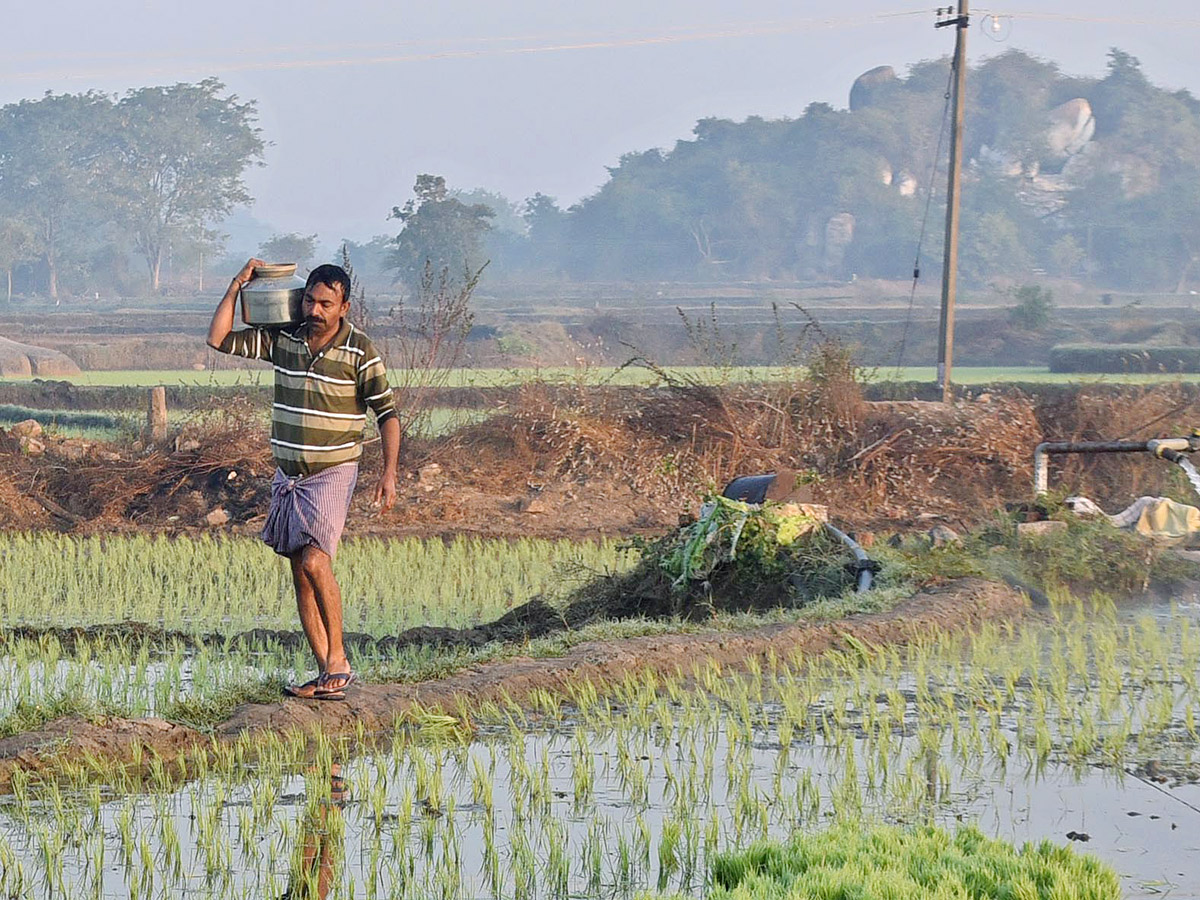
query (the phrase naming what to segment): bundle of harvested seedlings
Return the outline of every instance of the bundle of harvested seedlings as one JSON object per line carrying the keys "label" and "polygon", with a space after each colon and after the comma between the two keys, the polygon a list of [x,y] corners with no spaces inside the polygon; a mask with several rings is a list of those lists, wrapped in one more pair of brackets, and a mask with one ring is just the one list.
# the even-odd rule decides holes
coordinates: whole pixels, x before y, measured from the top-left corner
{"label": "bundle of harvested seedlings", "polygon": [[564,616],[572,627],[602,618],[622,618],[635,616],[701,618],[718,611],[742,611],[797,606],[817,597],[836,596],[854,583],[844,547],[824,529],[822,508],[768,502],[759,507],[711,495],[702,507],[700,517],[657,540],[638,543],[643,555],[639,564],[628,573],[599,580],[581,589],[568,605]]}

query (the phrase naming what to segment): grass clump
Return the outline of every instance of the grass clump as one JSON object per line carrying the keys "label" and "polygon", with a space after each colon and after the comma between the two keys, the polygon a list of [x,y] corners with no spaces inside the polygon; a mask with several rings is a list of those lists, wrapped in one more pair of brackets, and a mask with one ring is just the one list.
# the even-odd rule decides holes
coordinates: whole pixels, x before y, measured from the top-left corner
{"label": "grass clump", "polygon": [[1087,519],[1067,514],[1060,518],[1068,524],[1066,530],[1044,534],[1023,542],[1021,546],[1023,560],[1028,570],[1043,583],[1067,587],[1084,592],[1099,588],[1113,594],[1140,593],[1154,577],[1156,563],[1165,562],[1164,546],[1133,533],[1117,529],[1106,521]]}
{"label": "grass clump", "polygon": [[1122,895],[1117,874],[1094,858],[1046,841],[1017,848],[1007,842],[987,838],[976,827],[966,827],[953,834],[933,826],[906,830],[895,826],[844,824],[815,834],[799,834],[786,843],[763,842],[746,849],[717,855],[710,865],[714,889],[709,895],[712,900],[766,900],[770,898],[805,898],[809,900],[839,900],[851,897],[886,897],[890,900],[932,900],[936,898],[992,898],[1076,900],[1114,900]]}
{"label": "grass clump", "polygon": [[881,546],[872,551],[883,564],[882,585],[917,587],[961,577],[984,577],[1045,590],[1062,589],[1083,597],[1098,590],[1112,597],[1142,594],[1150,585],[1169,586],[1200,578],[1200,566],[1173,551],[1170,544],[1117,528],[1105,519],[1080,517],[1055,500],[1040,501],[1038,516],[1065,523],[1065,529],[1021,536],[1017,526],[1026,512],[997,513],[990,521],[954,542],[934,547],[922,536],[898,539],[893,547]]}
{"label": "grass clump", "polygon": [[247,678],[242,684],[223,685],[211,692],[188,697],[178,698],[164,705],[159,712],[159,716],[173,723],[185,725],[203,732],[209,731],[229,718],[237,707],[246,703],[275,703],[281,697],[285,679],[274,675]]}
{"label": "grass clump", "polygon": [[64,717],[75,717],[94,720],[109,712],[102,705],[92,698],[76,696],[57,696],[37,701],[22,701],[0,714],[0,738],[5,738],[40,728],[49,722]]}

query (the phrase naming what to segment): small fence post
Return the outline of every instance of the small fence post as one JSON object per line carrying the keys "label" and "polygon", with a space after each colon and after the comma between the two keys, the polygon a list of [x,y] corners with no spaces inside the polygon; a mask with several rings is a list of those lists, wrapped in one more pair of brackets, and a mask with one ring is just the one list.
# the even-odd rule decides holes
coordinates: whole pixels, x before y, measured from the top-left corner
{"label": "small fence post", "polygon": [[150,387],[148,397],[147,416],[145,433],[147,444],[160,444],[166,440],[168,424],[165,386]]}

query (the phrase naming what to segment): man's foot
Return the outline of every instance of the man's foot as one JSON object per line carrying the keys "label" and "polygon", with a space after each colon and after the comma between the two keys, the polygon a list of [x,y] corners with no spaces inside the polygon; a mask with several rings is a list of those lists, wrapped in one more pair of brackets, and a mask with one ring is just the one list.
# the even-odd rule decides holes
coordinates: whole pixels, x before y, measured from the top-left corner
{"label": "man's foot", "polygon": [[345,699],[345,689],[355,682],[357,677],[353,671],[331,672],[324,673],[317,679],[318,683],[312,696],[317,699]]}
{"label": "man's foot", "polygon": [[302,684],[290,684],[284,687],[284,693],[290,696],[302,699],[314,699],[315,694],[321,683],[321,675],[315,678]]}

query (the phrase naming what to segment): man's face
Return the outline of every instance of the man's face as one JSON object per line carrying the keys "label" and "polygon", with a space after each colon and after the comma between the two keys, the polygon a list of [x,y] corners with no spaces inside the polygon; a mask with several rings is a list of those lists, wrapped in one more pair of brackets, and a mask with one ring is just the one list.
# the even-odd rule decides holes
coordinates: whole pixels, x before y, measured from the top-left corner
{"label": "man's face", "polygon": [[340,287],[331,287],[322,283],[316,283],[306,289],[303,301],[303,311],[306,322],[313,331],[322,333],[339,323],[340,319],[346,315],[349,304],[342,299]]}

